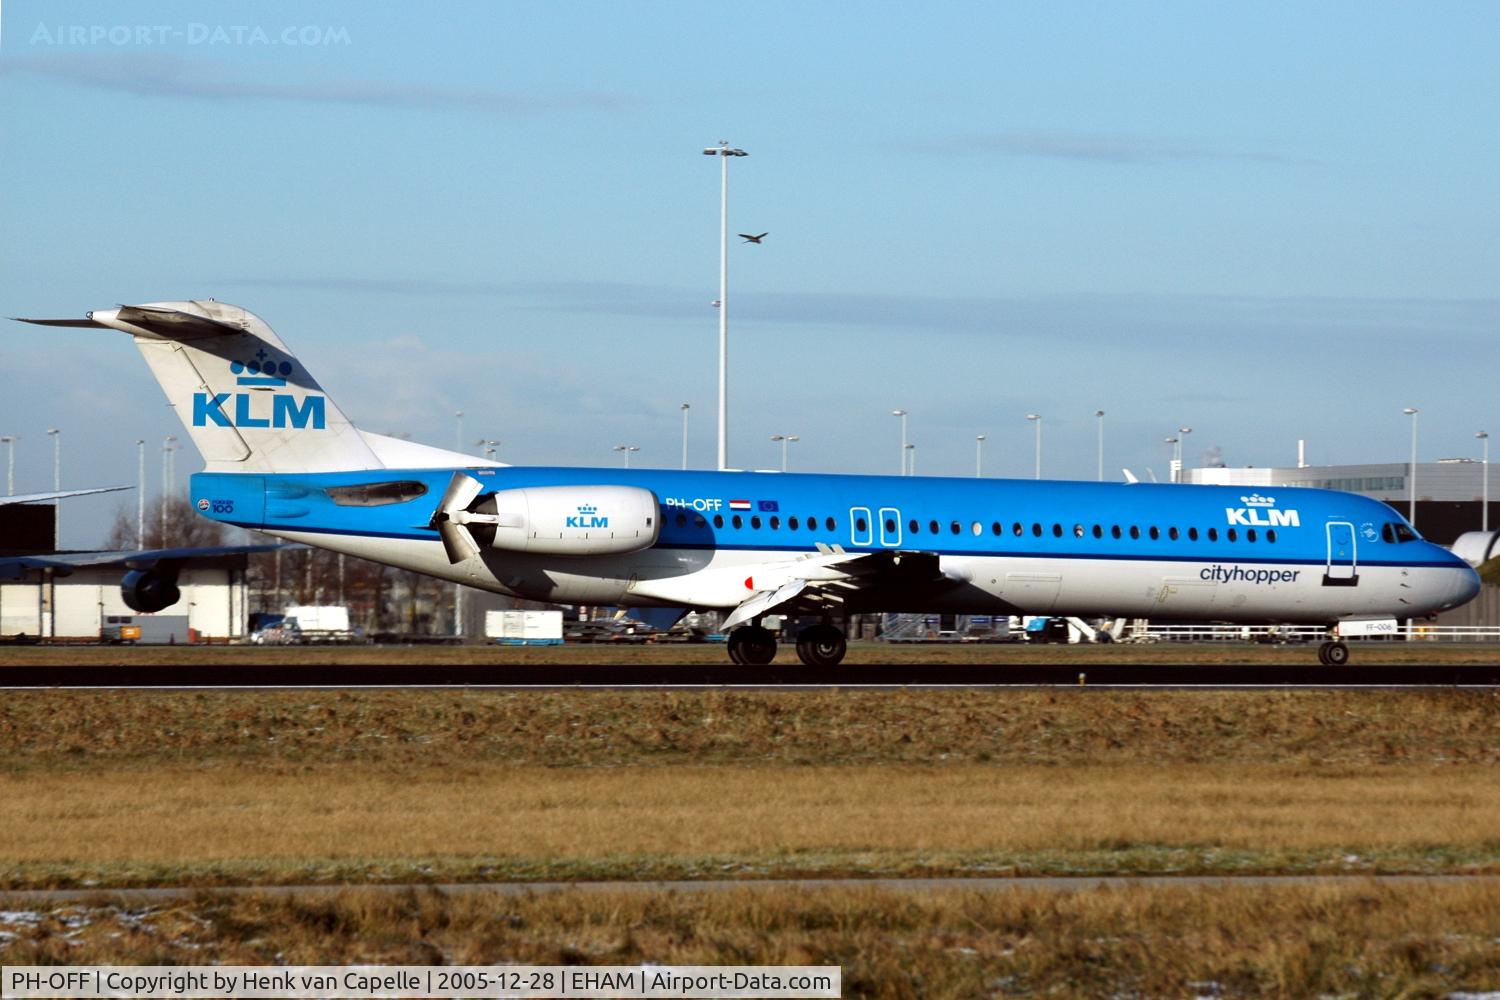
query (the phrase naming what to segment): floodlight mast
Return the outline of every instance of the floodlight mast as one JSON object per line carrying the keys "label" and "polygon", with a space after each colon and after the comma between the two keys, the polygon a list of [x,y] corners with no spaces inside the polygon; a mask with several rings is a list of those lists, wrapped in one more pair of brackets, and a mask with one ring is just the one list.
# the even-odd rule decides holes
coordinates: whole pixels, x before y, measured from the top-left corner
{"label": "floodlight mast", "polygon": [[720,261],[720,294],[716,304],[719,311],[719,364],[718,379],[719,401],[718,424],[718,469],[722,471],[728,469],[727,390],[727,312],[727,193],[728,177],[727,166],[730,157],[742,157],[748,155],[744,150],[731,147],[727,140],[720,140],[717,146],[703,149],[703,155],[718,156],[721,162]]}

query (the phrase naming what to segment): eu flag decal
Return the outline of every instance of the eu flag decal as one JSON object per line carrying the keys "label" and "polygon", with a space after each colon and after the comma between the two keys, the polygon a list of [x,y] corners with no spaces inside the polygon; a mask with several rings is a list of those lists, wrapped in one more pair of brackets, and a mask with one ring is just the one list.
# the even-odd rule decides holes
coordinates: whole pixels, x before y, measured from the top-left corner
{"label": "eu flag decal", "polygon": [[758,503],[758,510],[761,512],[779,512],[779,505],[777,501],[773,500],[760,500]]}

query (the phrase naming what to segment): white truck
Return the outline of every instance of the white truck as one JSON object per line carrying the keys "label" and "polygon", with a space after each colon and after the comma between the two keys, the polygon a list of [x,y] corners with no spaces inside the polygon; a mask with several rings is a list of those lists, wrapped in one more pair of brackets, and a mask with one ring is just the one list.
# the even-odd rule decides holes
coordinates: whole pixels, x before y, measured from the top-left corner
{"label": "white truck", "polygon": [[503,645],[559,645],[563,643],[562,610],[491,610],[486,612],[485,629],[486,637]]}

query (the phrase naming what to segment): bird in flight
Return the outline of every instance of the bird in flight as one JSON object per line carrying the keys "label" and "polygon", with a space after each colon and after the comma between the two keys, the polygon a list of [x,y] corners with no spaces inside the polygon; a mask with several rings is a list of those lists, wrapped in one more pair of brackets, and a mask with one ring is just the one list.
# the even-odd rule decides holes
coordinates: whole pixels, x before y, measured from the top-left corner
{"label": "bird in flight", "polygon": [[768,235],[768,232],[764,232],[758,235],[743,233],[738,234],[744,242],[749,243],[760,244],[764,237]]}

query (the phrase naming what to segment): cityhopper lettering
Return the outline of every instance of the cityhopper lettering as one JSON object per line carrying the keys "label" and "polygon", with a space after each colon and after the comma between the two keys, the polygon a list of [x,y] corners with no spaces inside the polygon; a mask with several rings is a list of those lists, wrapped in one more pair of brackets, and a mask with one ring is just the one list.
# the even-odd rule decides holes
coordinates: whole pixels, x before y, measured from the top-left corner
{"label": "cityhopper lettering", "polygon": [[1251,527],[1300,527],[1300,515],[1296,509],[1276,509],[1275,498],[1253,494],[1241,498],[1244,507],[1225,507],[1226,522],[1231,525]]}

